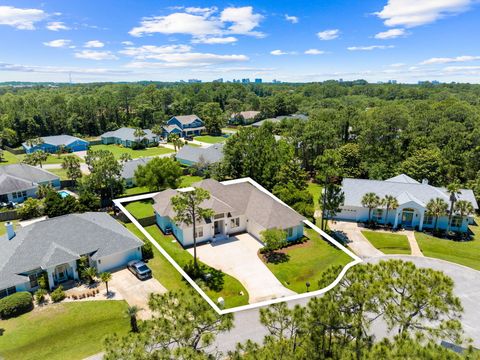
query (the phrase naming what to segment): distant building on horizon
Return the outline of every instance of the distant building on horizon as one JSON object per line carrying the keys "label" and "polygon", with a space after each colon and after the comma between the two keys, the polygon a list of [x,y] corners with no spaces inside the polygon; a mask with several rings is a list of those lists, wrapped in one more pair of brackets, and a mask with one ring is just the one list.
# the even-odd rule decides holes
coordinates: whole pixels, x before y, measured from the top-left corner
{"label": "distant building on horizon", "polygon": [[264,81],[260,78],[257,78],[253,81],[258,84],[263,82]]}
{"label": "distant building on horizon", "polygon": [[188,83],[201,83],[202,81],[203,80],[195,79],[190,79],[189,78]]}
{"label": "distant building on horizon", "polygon": [[214,83],[223,83],[224,81],[224,79],[222,78],[217,79],[213,80]]}
{"label": "distant building on horizon", "polygon": [[244,78],[240,81],[244,84],[246,84],[250,83],[250,79],[248,78]]}

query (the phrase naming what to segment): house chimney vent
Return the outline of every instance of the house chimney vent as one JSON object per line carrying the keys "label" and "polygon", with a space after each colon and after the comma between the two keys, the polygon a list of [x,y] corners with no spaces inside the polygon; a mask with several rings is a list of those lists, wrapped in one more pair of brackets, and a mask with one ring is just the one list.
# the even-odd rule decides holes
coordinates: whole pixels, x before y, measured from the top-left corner
{"label": "house chimney vent", "polygon": [[14,230],[14,226],[12,222],[9,221],[5,223],[7,237],[9,241],[10,240],[16,235]]}

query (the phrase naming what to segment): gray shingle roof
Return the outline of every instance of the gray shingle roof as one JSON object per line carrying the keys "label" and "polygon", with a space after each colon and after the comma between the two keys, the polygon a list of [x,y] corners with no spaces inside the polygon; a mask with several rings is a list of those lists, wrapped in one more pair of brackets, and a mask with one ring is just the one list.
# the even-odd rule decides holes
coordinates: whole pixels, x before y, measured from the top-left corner
{"label": "gray shingle roof", "polygon": [[[403,174],[384,181],[376,180],[356,179],[344,178],[342,186],[345,197],[344,206],[362,207],[361,201],[363,196],[367,193],[372,192],[376,193],[379,197],[383,197],[389,195],[395,196],[400,204],[414,201],[425,207],[431,199],[440,198],[449,203],[449,195],[446,189],[432,186],[425,183],[420,183]],[[459,200],[466,200],[471,202],[475,209],[478,209],[478,205],[472,190],[466,189],[462,189],[458,197]]]}
{"label": "gray shingle roof", "polygon": [[174,116],[181,124],[186,125],[191,123],[198,119],[201,120],[197,115],[193,114],[191,115],[184,115]]}
{"label": "gray shingle roof", "polygon": [[223,144],[219,143],[206,147],[208,148],[195,147],[187,145],[182,147],[176,154],[176,159],[180,159],[196,163],[202,161],[208,164],[212,164],[221,161],[223,157]]}
{"label": "gray shingle roof", "polygon": [[260,115],[260,111],[243,111],[241,112],[232,114],[231,117],[232,119],[237,116],[240,115],[246,120],[252,119],[256,117],[259,113]]}
{"label": "gray shingle roof", "polygon": [[[232,216],[245,215],[266,229],[271,228],[279,228],[284,229],[295,226],[302,222],[305,218],[293,210],[274,199],[247,182],[226,185],[212,179],[207,179],[192,185],[198,187],[208,190],[211,195],[211,200],[200,205],[203,207],[211,208],[217,213],[223,213],[230,212]],[[159,193],[154,198],[154,208],[161,216],[168,216],[172,219],[176,216],[171,204],[170,199],[177,194],[177,191],[169,189]]]}
{"label": "gray shingle roof", "polygon": [[[86,142],[88,141],[69,135],[62,134],[64,135],[62,135],[46,136],[41,138],[45,144],[48,144],[56,146],[62,146],[60,145],[67,146],[75,141],[79,141]],[[29,149],[30,147],[25,143],[21,144],[26,148]]]}
{"label": "gray shingle roof", "polygon": [[37,187],[39,183],[45,183],[60,179],[59,177],[43,169],[25,164],[10,164],[12,165],[0,166],[0,194],[4,194],[31,189]]}
{"label": "gray shingle roof", "polygon": [[149,157],[147,158],[140,158],[125,162],[123,165],[123,169],[121,174],[122,178],[127,179],[133,178],[134,176],[135,171],[138,167],[140,165],[146,165],[149,161],[153,159],[153,157]]}
{"label": "gray shingle roof", "polygon": [[[137,141],[137,139],[134,135],[135,129],[133,128],[123,127],[114,131],[110,131],[105,133],[101,135],[102,138],[115,137],[120,139],[124,141]],[[154,141],[157,136],[149,129],[143,129],[143,131],[147,134],[142,138],[146,138],[150,141]]]}
{"label": "gray shingle roof", "polygon": [[34,223],[23,228],[16,229],[16,236],[9,241],[4,234],[0,239],[0,289],[24,282],[28,280],[22,273],[36,269],[55,266],[78,259],[81,255],[93,253],[92,258],[96,259],[121,252],[133,249],[144,244],[122,225],[106,213],[92,213],[72,214],[58,217]]}
{"label": "gray shingle roof", "polygon": [[265,122],[280,123],[282,120],[287,119],[291,119],[308,120],[308,116],[307,116],[303,114],[292,114],[294,115],[279,116],[275,118],[270,118],[259,121],[252,124],[252,126],[257,127],[258,127],[262,126]]}

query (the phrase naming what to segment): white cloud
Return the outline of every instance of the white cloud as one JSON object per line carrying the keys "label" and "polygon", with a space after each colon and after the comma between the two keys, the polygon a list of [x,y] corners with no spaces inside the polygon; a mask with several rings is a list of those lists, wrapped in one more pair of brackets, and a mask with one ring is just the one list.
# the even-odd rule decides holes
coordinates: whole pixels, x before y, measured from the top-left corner
{"label": "white cloud", "polygon": [[333,40],[339,37],[340,33],[340,30],[338,29],[328,29],[330,30],[325,30],[317,33],[317,35],[320,39],[321,40],[327,41],[328,40]]}
{"label": "white cloud", "polygon": [[35,30],[35,23],[43,20],[47,18],[49,15],[42,10],[38,9],[26,9],[16,8],[12,6],[0,6],[0,25],[4,25],[11,26],[17,29],[22,30]]}
{"label": "white cloud", "polygon": [[245,7],[231,7],[225,8],[222,12],[220,16],[222,22],[232,23],[228,29],[230,33],[237,34],[251,35],[261,37],[264,33],[253,31],[260,23],[263,18],[262,14],[254,14],[252,6],[247,6]]}
{"label": "white cloud", "polygon": [[183,12],[178,12],[163,16],[159,16],[142,19],[140,26],[133,28],[128,34],[139,37],[156,33],[169,34],[187,34],[192,36],[197,39],[213,37],[214,38],[219,38],[225,35],[240,34],[260,37],[264,34],[254,30],[260,23],[263,18],[262,14],[255,14],[251,6],[245,7],[230,7],[226,8],[219,14],[217,14],[217,8],[185,8]]}
{"label": "white cloud", "polygon": [[132,46],[135,44],[131,41],[123,41],[121,44],[125,46]]}
{"label": "white cloud", "polygon": [[46,27],[49,30],[54,31],[65,30],[69,30],[71,29],[62,22],[49,22]]}
{"label": "white cloud", "polygon": [[270,52],[270,54],[275,56],[288,55],[295,55],[298,53],[294,51],[287,52],[279,49],[278,49]]}
{"label": "white cloud", "polygon": [[47,42],[43,42],[43,45],[50,47],[57,48],[62,48],[69,47],[71,43],[71,40],[63,39],[56,39],[58,40],[54,40]]}
{"label": "white cloud", "polygon": [[77,58],[93,60],[98,60],[96,61],[105,60],[114,60],[118,59],[116,56],[109,51],[84,50],[75,53],[75,57]]}
{"label": "white cloud", "polygon": [[448,66],[443,69],[443,71],[451,72],[466,71],[469,73],[473,71],[477,73],[478,70],[480,70],[480,66]]}
{"label": "white cloud", "polygon": [[160,55],[176,53],[185,53],[191,51],[191,46],[187,45],[165,45],[161,46],[147,45],[137,47],[128,47],[118,52],[122,54],[133,57],[136,59],[149,59],[156,58]]}
{"label": "white cloud", "polygon": [[66,73],[89,74],[101,75],[114,74],[125,74],[130,72],[127,70],[122,70],[99,68],[87,68],[65,67],[43,66],[30,65],[14,64],[4,63],[0,63],[0,71],[11,71],[33,73],[31,72],[46,73]]}
{"label": "white cloud", "polygon": [[176,68],[193,68],[210,66],[223,63],[240,62],[249,61],[248,57],[244,55],[223,55],[208,53],[198,53],[188,52],[186,53],[171,53],[154,55],[148,56],[148,59],[157,59],[157,62],[139,61],[135,61],[127,64],[127,67],[132,68],[157,68],[161,69]]}
{"label": "white cloud", "polygon": [[406,30],[401,28],[397,28],[393,29],[390,29],[386,31],[378,33],[375,36],[376,39],[391,39],[407,35]]}
{"label": "white cloud", "polygon": [[102,42],[98,40],[93,40],[86,42],[83,46],[86,48],[100,48],[104,47],[105,44]]}
{"label": "white cloud", "polygon": [[347,49],[351,51],[371,51],[377,49],[381,49],[381,50],[385,49],[394,48],[394,46],[392,45],[372,45],[370,46],[356,46],[348,47]]}
{"label": "white cloud", "polygon": [[400,68],[406,66],[406,64],[404,63],[392,63],[394,64],[390,64],[389,67],[394,68]]}
{"label": "white cloud", "polygon": [[198,43],[205,44],[225,44],[237,42],[239,40],[235,37],[231,36],[226,36],[228,37],[198,37],[193,39],[192,42],[198,44]]}
{"label": "white cloud", "polygon": [[434,22],[449,15],[454,15],[468,10],[475,0],[388,0],[388,2],[381,11],[374,13],[384,21],[384,25],[392,27],[397,26],[414,27],[423,25]]}
{"label": "white cloud", "polygon": [[480,56],[457,56],[459,57],[447,58],[449,57],[435,58],[431,58],[420,63],[422,65],[442,64],[451,63],[462,62],[466,62],[480,60]]}
{"label": "white cloud", "polygon": [[285,20],[292,23],[293,24],[295,24],[299,22],[299,18],[296,16],[291,16],[287,14],[285,14]]}
{"label": "white cloud", "polygon": [[309,49],[305,51],[304,54],[311,55],[320,55],[325,53],[326,52],[321,50],[315,49]]}

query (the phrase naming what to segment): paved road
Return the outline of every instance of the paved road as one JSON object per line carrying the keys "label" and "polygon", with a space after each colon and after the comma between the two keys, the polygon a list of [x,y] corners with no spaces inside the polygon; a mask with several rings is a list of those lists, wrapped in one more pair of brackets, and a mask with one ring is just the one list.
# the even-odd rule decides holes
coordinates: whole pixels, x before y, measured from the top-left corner
{"label": "paved road", "polygon": [[[443,271],[455,281],[455,293],[461,300],[464,310],[462,321],[466,335],[472,338],[474,347],[480,348],[480,311],[478,310],[480,302],[480,272],[466,267],[441,260],[424,257],[406,256],[390,255],[392,256],[384,256],[368,259],[365,261],[374,263],[382,260],[386,260],[394,258],[412,262],[419,267],[426,267]],[[253,309],[235,313],[235,327],[228,333],[222,334],[218,336],[215,343],[215,347],[220,351],[225,352],[235,349],[235,345],[239,342],[244,342],[249,339],[260,343],[266,334],[266,330],[259,322],[259,309]],[[385,325],[381,322],[377,322],[371,329],[378,339],[387,336]],[[300,299],[302,300],[290,301],[289,305],[293,306],[297,304],[305,305],[309,299]],[[101,359],[101,353],[89,358],[89,360],[97,360]]]}
{"label": "paved road", "polygon": [[333,230],[343,232],[351,241],[348,245],[349,248],[362,259],[373,257],[383,256],[384,254],[373,246],[363,235],[361,232],[362,228],[355,222],[348,222],[340,221],[334,222],[330,221],[328,223],[329,227]]}

